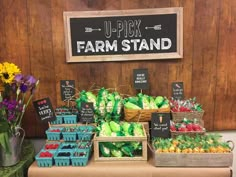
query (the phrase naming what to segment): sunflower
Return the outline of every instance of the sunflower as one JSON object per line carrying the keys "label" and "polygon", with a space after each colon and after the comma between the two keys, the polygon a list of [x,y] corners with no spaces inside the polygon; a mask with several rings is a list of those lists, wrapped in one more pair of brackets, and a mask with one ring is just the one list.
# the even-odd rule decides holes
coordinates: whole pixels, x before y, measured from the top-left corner
{"label": "sunflower", "polygon": [[0,82],[4,83],[8,83],[8,84],[12,83],[13,80],[16,74],[20,74],[21,73],[20,69],[16,65],[12,63],[4,62],[5,63],[0,63]]}

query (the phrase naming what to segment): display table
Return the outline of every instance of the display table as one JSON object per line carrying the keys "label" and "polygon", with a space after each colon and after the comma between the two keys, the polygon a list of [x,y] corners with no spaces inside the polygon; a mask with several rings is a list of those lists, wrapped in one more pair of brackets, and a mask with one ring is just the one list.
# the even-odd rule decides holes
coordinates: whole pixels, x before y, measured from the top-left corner
{"label": "display table", "polygon": [[160,167],[156,167],[152,165],[152,160],[146,161],[136,161],[116,162],[112,161],[108,162],[95,162],[92,158],[88,165],[84,167],[75,167],[71,166],[65,167],[60,167],[54,166],[49,168],[47,167],[38,167],[36,161],[31,165],[28,172],[28,177],[87,177],[191,177],[231,177],[232,173],[230,168],[173,168],[171,167],[167,168]]}
{"label": "display table", "polygon": [[22,145],[22,151],[21,158],[20,162],[13,166],[9,167],[0,167],[0,177],[25,177],[27,173],[29,166],[33,163],[34,159],[34,148],[32,143],[28,140],[24,140],[23,144]]}

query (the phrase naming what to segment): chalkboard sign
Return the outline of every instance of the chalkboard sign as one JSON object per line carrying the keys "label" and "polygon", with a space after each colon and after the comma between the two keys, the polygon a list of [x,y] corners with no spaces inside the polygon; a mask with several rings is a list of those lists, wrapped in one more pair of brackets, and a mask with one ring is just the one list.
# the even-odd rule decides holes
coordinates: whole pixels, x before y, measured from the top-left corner
{"label": "chalkboard sign", "polygon": [[152,138],[154,137],[169,138],[170,136],[170,113],[152,113],[151,122],[151,134]]}
{"label": "chalkboard sign", "polygon": [[184,98],[184,89],[183,82],[173,82],[172,85],[172,97],[177,100],[183,100]]}
{"label": "chalkboard sign", "polygon": [[134,69],[133,72],[133,77],[134,85],[135,89],[147,89],[149,88],[148,77],[148,69]]}
{"label": "chalkboard sign", "polygon": [[73,80],[61,80],[60,82],[61,94],[61,98],[63,101],[70,100],[73,95],[75,95],[75,81]]}
{"label": "chalkboard sign", "polygon": [[45,98],[43,99],[37,100],[33,102],[34,108],[35,108],[38,115],[41,121],[46,122],[50,122],[55,120],[56,118],[51,102],[49,98]]}
{"label": "chalkboard sign", "polygon": [[64,17],[66,52],[67,62],[115,61],[136,60],[165,59],[182,58],[183,54],[183,10],[180,6],[173,8],[148,9],[128,10],[100,11],[64,12]]}
{"label": "chalkboard sign", "polygon": [[92,101],[91,103],[86,102],[82,102],[81,104],[80,117],[80,122],[87,123],[93,123],[94,121],[94,110]]}

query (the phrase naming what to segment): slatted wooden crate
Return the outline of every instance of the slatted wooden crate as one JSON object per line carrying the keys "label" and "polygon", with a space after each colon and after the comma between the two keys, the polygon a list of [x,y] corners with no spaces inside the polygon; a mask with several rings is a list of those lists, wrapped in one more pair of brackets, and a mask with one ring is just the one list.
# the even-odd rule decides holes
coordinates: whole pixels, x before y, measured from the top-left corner
{"label": "slatted wooden crate", "polygon": [[178,167],[231,167],[233,163],[233,154],[232,152],[228,153],[161,153],[153,152],[153,156],[154,164],[155,166],[168,167],[173,167],[171,166]]}
{"label": "slatted wooden crate", "polygon": [[[147,135],[143,124],[143,128],[144,136],[142,137],[121,137],[123,136],[117,137],[100,137],[96,135],[94,137],[94,160],[97,161],[146,161],[147,159]],[[100,156],[99,143],[101,143],[102,142],[141,142],[142,144],[142,156],[126,157],[106,157]]]}

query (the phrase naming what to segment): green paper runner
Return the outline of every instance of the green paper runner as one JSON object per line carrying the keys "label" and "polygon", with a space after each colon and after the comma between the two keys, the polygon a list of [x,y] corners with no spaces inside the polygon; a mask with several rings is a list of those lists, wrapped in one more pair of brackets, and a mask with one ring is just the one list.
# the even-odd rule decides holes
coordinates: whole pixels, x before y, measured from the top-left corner
{"label": "green paper runner", "polygon": [[13,166],[9,167],[0,167],[0,177],[23,177],[27,176],[27,172],[30,165],[33,163],[34,159],[34,149],[33,145],[30,140],[24,140],[23,145],[22,143],[22,148],[21,159],[19,163]]}

